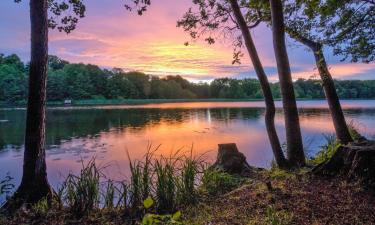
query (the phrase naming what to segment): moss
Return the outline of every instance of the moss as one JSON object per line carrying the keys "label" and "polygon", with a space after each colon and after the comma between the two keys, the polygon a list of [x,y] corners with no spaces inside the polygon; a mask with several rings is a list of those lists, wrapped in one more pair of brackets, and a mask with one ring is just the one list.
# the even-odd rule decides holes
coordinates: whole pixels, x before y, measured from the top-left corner
{"label": "moss", "polygon": [[240,186],[245,182],[245,179],[240,177],[235,176],[228,173],[213,169],[209,169],[204,172],[204,174],[202,180],[201,190],[206,193],[213,196],[220,195],[224,194],[231,191]]}

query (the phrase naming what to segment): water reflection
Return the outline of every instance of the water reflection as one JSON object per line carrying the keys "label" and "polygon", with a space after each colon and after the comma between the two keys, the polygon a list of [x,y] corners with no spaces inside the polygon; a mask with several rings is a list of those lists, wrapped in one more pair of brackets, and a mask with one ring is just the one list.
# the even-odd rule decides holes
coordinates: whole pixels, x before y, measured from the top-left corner
{"label": "water reflection", "polygon": [[[272,159],[272,154],[265,131],[264,118],[264,109],[260,107],[249,107],[247,103],[226,103],[222,105],[218,103],[201,103],[195,108],[189,103],[187,108],[183,103],[179,109],[175,104],[164,104],[159,108],[147,106],[128,107],[120,106],[112,107],[52,108],[47,111],[47,134],[46,138],[48,171],[53,184],[57,184],[61,174],[65,174],[69,171],[77,171],[81,166],[79,162],[82,159],[89,159],[95,156],[100,163],[112,162],[117,165],[108,173],[113,177],[127,173],[128,160],[126,154],[127,150],[133,158],[141,158],[145,152],[148,144],[162,145],[158,154],[169,154],[178,149],[188,152],[193,147],[195,154],[207,153],[207,157],[213,157],[216,153],[217,143],[235,142],[251,164],[263,167],[269,166]],[[0,158],[1,176],[8,170],[18,181],[21,174],[24,129],[25,123],[25,110],[0,110]],[[322,103],[318,102],[317,107],[300,107],[300,114],[301,126],[306,148],[311,155],[323,141],[322,133],[333,133],[333,127],[328,110],[321,107]],[[348,120],[355,120],[362,131],[369,136],[375,133],[375,108],[357,108],[353,109],[346,107],[345,113]],[[284,131],[284,120],[280,109],[278,109],[275,122],[282,141],[285,140]],[[228,108],[228,104],[236,105]],[[356,105],[358,103],[346,103]],[[375,101],[370,104],[374,105]]]}

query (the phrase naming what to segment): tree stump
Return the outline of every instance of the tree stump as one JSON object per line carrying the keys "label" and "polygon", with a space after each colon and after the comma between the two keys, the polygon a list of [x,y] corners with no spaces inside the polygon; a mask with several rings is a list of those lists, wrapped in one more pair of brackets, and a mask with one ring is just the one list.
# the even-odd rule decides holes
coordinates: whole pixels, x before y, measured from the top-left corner
{"label": "tree stump", "polygon": [[246,158],[243,154],[244,153],[239,152],[237,147],[235,143],[228,143],[226,144],[218,144],[218,152],[216,161],[211,167],[212,169],[216,169],[232,174],[249,177],[253,174],[255,168],[251,166],[247,163]]}
{"label": "tree stump", "polygon": [[375,188],[375,141],[361,141],[359,142],[354,142],[347,145],[339,147],[334,155],[328,160],[315,167],[312,171],[315,175],[334,177],[335,176],[341,176],[345,178],[349,181],[356,181],[361,183],[370,188]]}

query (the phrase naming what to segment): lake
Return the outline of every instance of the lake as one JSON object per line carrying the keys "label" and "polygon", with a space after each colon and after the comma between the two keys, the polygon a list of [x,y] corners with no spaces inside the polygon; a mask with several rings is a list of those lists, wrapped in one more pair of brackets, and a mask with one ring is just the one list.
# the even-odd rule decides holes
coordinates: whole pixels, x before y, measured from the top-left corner
{"label": "lake", "polygon": [[[81,167],[81,159],[88,160],[94,157],[102,165],[109,165],[106,172],[109,177],[120,179],[128,174],[128,159],[126,151],[130,153],[131,159],[141,159],[150,143],[154,147],[161,145],[156,154],[169,155],[176,151],[189,153],[192,148],[194,154],[205,154],[208,160],[213,160],[216,155],[217,144],[234,142],[246,156],[248,161],[252,165],[262,167],[269,167],[273,158],[264,123],[264,104],[260,101],[252,102],[204,102],[155,104],[128,106],[65,107],[53,108],[48,108],[47,113],[46,135],[48,176],[52,184],[56,186],[69,171],[77,172]],[[0,177],[4,177],[7,172],[14,177],[17,184],[20,180],[22,170],[24,130],[26,109],[18,108],[16,109],[0,109]],[[301,126],[306,154],[313,155],[317,150],[319,146],[325,143],[324,135],[334,132],[326,101],[298,101]],[[344,100],[342,103],[348,122],[352,121],[359,130],[366,136],[371,138],[375,133],[375,100]],[[278,108],[275,122],[281,142],[285,141],[284,123],[280,102],[276,102]]]}

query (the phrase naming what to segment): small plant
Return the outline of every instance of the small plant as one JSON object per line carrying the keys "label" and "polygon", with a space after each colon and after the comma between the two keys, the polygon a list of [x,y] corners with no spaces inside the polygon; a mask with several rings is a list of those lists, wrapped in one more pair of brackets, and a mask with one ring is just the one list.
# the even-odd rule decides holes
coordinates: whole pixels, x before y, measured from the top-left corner
{"label": "small plant", "polygon": [[104,199],[104,208],[106,208],[110,209],[114,208],[114,204],[116,189],[116,187],[113,181],[112,180],[108,180],[106,183],[106,186],[105,191],[103,195]]}
{"label": "small plant", "polygon": [[[142,225],[161,225],[178,224],[182,224],[184,223],[180,222],[181,214],[181,213],[182,212],[178,211],[173,214],[160,215],[156,214],[147,213],[143,218],[142,221]],[[146,210],[150,209],[154,204],[154,202],[152,198],[148,197],[148,198],[144,200],[144,206]]]}
{"label": "small plant", "polygon": [[48,211],[50,207],[49,206],[47,198],[44,198],[42,199],[32,206],[32,208],[34,212],[35,213],[39,215],[45,215]]}
{"label": "small plant", "polygon": [[121,181],[120,183],[119,181],[119,186],[115,186],[116,189],[118,194],[117,199],[116,207],[120,207],[125,209],[128,208],[128,203],[129,203],[128,199],[129,193],[129,186],[127,182],[125,181]]}
{"label": "small plant", "polygon": [[349,124],[348,125],[349,132],[351,136],[354,141],[358,141],[362,139],[363,139],[363,137],[360,133],[357,125],[354,121],[355,120],[351,120]]}
{"label": "small plant", "polygon": [[12,182],[13,179],[8,173],[4,179],[0,181],[0,206],[2,206],[5,202],[7,198],[8,198],[15,186],[14,185]]}
{"label": "small plant", "polygon": [[290,224],[290,223],[292,219],[292,215],[284,211],[276,211],[272,206],[268,206],[266,213],[266,223],[272,225],[285,225]]}
{"label": "small plant", "polygon": [[208,169],[203,172],[205,173],[204,174],[202,180],[202,187],[204,191],[213,196],[218,195],[224,194],[238,187],[242,184],[244,180],[243,179],[218,170],[212,169]]}
{"label": "small plant", "polygon": [[310,162],[314,165],[318,165],[326,161],[332,157],[336,152],[339,147],[341,147],[341,145],[334,135],[324,135],[325,138],[327,143],[319,148],[321,148],[321,149],[316,155],[315,157],[310,160]]}
{"label": "small plant", "polygon": [[280,168],[276,166],[272,166],[269,174],[271,178],[289,178],[293,177],[293,173],[292,173],[289,171],[281,169]]}

